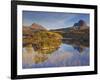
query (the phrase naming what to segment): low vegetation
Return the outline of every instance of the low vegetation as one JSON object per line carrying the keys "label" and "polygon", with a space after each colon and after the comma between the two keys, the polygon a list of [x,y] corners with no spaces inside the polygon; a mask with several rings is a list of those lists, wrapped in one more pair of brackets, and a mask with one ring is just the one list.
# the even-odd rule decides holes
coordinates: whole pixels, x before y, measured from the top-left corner
{"label": "low vegetation", "polygon": [[57,49],[60,45],[62,41],[61,42],[62,36],[59,34],[54,32],[48,31],[41,31],[43,30],[39,31],[33,32],[33,34],[29,35],[30,34],[26,35],[25,36],[26,32],[25,34],[23,32],[24,37],[23,35],[23,45],[24,47],[27,46],[31,45],[33,47],[35,51],[37,51],[41,53],[48,53],[53,51]]}

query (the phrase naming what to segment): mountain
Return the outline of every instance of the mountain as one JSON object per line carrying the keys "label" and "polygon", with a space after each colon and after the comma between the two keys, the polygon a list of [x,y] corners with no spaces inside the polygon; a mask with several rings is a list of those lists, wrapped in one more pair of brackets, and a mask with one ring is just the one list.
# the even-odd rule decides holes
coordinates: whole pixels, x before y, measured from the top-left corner
{"label": "mountain", "polygon": [[47,29],[43,27],[43,26],[36,23],[34,23],[29,27],[33,30],[45,30]]}
{"label": "mountain", "polygon": [[[79,41],[80,43],[84,43],[85,42],[85,44],[84,45],[86,45],[86,46],[89,45],[89,26],[88,27],[85,21],[81,20],[78,21],[77,23],[74,24],[74,23],[72,27],[68,27],[68,28],[55,29],[55,30],[51,30],[52,32],[55,32],[61,34],[63,36],[63,40],[65,42],[65,41],[68,41],[67,39],[70,39],[69,41],[73,42],[72,41]],[[71,41],[71,40],[73,40]]]}
{"label": "mountain", "polygon": [[41,30],[45,30],[47,29],[42,26],[36,23],[34,23],[30,26],[23,26],[23,33],[28,34],[35,31]]}
{"label": "mountain", "polygon": [[61,43],[62,36],[60,34],[52,32],[48,30],[47,30],[42,26],[38,24],[34,23],[30,26],[23,26],[23,44],[24,48],[26,46],[30,46],[34,47],[34,50],[38,51],[39,53],[41,49],[42,53],[49,53],[53,51],[59,47]]}
{"label": "mountain", "polygon": [[61,32],[67,32],[75,30],[79,30],[77,31],[85,29],[89,29],[89,25],[88,27],[86,23],[84,20],[80,20],[76,23],[74,23],[72,27],[65,28],[55,29],[54,29],[50,31]]}
{"label": "mountain", "polygon": [[72,26],[74,27],[72,28],[77,29],[84,29],[88,28],[88,27],[85,21],[84,20],[80,20]]}
{"label": "mountain", "polygon": [[25,36],[34,34],[33,33],[33,32],[43,30],[45,31],[47,29],[42,26],[36,23],[34,23],[30,26],[23,26],[23,35]]}
{"label": "mountain", "polygon": [[22,31],[23,29],[23,45],[26,45],[32,42],[32,37],[34,36],[35,32],[42,31],[46,31],[46,29],[42,26],[38,24],[34,23],[30,26],[23,26]]}

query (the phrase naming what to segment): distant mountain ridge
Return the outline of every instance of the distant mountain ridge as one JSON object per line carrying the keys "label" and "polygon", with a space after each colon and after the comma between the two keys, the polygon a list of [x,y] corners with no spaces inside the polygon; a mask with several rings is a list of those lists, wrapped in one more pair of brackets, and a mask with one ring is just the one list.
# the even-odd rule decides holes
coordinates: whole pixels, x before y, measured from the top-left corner
{"label": "distant mountain ridge", "polygon": [[33,25],[27,26],[23,26],[23,35],[32,35],[33,33],[33,32],[41,30],[45,30],[47,29],[43,27],[43,26],[36,23],[31,24]]}
{"label": "distant mountain ridge", "polygon": [[76,23],[74,23],[72,27],[61,28],[59,29],[48,30],[44,27],[43,26],[36,23],[31,24],[33,25],[27,26],[23,26],[23,36],[24,42],[23,40],[24,43],[22,44],[26,44],[27,42],[30,43],[26,40],[29,40],[31,44],[32,40],[31,42],[32,37],[36,36],[35,35],[35,33],[43,31],[46,32],[48,32],[53,33],[51,32],[57,33],[63,37],[63,41],[68,41],[65,39],[70,39],[74,41],[78,41],[82,43],[85,42],[86,42],[85,46],[86,44],[88,47],[89,43],[89,26],[87,26],[86,22],[84,20],[80,20]]}
{"label": "distant mountain ridge", "polygon": [[29,27],[33,30],[45,30],[47,29],[43,27],[43,26],[36,23],[34,23]]}
{"label": "distant mountain ridge", "polygon": [[[65,28],[55,29],[49,30],[52,31],[66,31],[72,30],[76,29],[74,30],[84,29],[88,29],[89,27],[84,20],[80,20],[76,23],[74,23],[72,27]],[[23,30],[25,31],[29,30],[27,31],[31,30],[30,31],[32,30],[34,31],[41,30],[48,30],[46,28],[39,24],[35,23],[31,24],[33,25],[27,26],[23,26]]]}
{"label": "distant mountain ridge", "polygon": [[72,27],[64,28],[56,29],[50,30],[53,31],[62,31],[66,32],[64,31],[75,30],[88,29],[89,27],[84,20],[80,20],[76,23],[74,23]]}
{"label": "distant mountain ridge", "polygon": [[69,40],[67,40],[65,39],[70,39],[69,41],[71,41],[71,40],[74,41],[79,41],[80,43],[84,43],[85,42],[84,46],[85,44],[85,46],[89,46],[89,26],[87,26],[86,22],[82,20],[80,20],[76,23],[72,25],[74,26],[66,28],[55,29],[54,31],[54,29],[50,31],[55,32],[61,34],[63,37],[63,41],[65,42]]}
{"label": "distant mountain ridge", "polygon": [[28,32],[40,30],[45,30],[47,29],[43,27],[43,26],[36,23],[31,24],[33,25],[27,26],[23,26],[23,30],[24,32]]}
{"label": "distant mountain ridge", "polygon": [[77,29],[84,29],[88,28],[88,27],[85,21],[84,20],[80,20],[72,26],[74,27],[72,28]]}

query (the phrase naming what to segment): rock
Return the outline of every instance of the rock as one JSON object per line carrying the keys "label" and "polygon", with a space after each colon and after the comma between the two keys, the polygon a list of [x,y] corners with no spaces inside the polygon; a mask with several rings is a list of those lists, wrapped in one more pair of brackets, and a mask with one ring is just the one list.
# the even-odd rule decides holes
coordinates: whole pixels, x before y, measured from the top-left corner
{"label": "rock", "polygon": [[72,28],[77,29],[84,29],[88,28],[88,27],[85,21],[84,20],[80,20],[72,26],[74,27]]}
{"label": "rock", "polygon": [[36,23],[34,23],[29,27],[33,30],[45,30],[47,29],[42,26]]}

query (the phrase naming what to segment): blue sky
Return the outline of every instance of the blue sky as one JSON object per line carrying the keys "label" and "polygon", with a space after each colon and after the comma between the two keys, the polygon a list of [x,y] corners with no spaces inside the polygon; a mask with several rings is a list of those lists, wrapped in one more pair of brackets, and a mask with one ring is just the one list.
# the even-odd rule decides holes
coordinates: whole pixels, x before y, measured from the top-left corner
{"label": "blue sky", "polygon": [[77,13],[68,13],[54,12],[47,12],[33,11],[23,11],[23,21],[22,21],[24,26],[29,26],[33,23],[36,23],[41,25],[48,29],[54,29],[63,28],[72,27],[74,23],[78,22],[80,20],[84,20],[89,26],[90,18],[89,14],[85,14],[79,13],[81,14]]}

